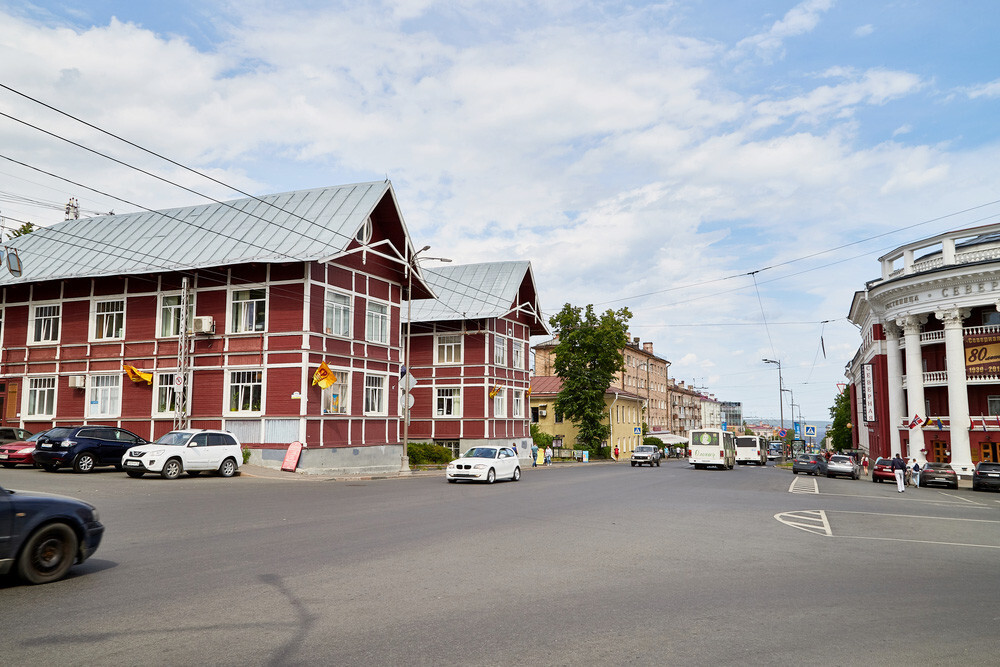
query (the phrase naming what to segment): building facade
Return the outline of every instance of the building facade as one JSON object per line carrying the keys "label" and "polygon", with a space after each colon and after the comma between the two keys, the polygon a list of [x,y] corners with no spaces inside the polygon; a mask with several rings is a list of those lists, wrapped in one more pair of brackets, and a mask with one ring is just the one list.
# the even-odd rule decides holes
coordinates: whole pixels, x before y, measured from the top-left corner
{"label": "building facade", "polygon": [[702,394],[694,388],[686,385],[684,381],[675,382],[672,378],[668,383],[668,393],[672,411],[670,420],[671,428],[671,433],[684,436],[691,430],[702,427]]}
{"label": "building facade", "polygon": [[449,266],[425,270],[424,276],[436,295],[435,299],[417,300],[411,304],[410,355],[409,367],[416,382],[411,391],[414,400],[409,412],[408,438],[412,441],[432,442],[450,448],[455,455],[475,445],[517,443],[520,457],[530,456],[530,413],[528,402],[530,383],[528,360],[530,336],[550,334],[542,318],[531,265],[524,261]]}
{"label": "building facade", "polygon": [[701,395],[701,408],[702,422],[701,427],[707,429],[722,428],[723,422],[721,403],[711,395]]}
{"label": "building facade", "polygon": [[[184,208],[65,221],[12,240],[24,267],[22,276],[0,276],[0,384],[0,421],[37,431],[58,425],[97,424],[120,426],[152,440],[178,425],[228,429],[252,450],[252,461],[278,467],[290,442],[304,442],[301,467],[349,471],[399,470],[402,460],[398,383],[401,364],[401,303],[408,285],[417,299],[433,295],[418,269],[410,277],[405,270],[414,252],[390,183],[378,182],[287,193]],[[334,380],[326,389],[312,383],[314,372],[325,362]]]}
{"label": "building facade", "polygon": [[733,401],[724,401],[720,404],[722,415],[722,420],[730,431],[735,427],[735,432],[739,433],[743,423],[742,408],[742,403]]}
{"label": "building facade", "polygon": [[998,461],[1000,432],[1000,224],[946,233],[907,244],[880,258],[882,276],[867,283],[864,290],[856,293],[848,317],[861,329],[861,346],[845,370],[850,383],[854,445],[874,456],[890,456],[898,452],[917,459],[948,463],[961,475],[968,475],[978,460]]}

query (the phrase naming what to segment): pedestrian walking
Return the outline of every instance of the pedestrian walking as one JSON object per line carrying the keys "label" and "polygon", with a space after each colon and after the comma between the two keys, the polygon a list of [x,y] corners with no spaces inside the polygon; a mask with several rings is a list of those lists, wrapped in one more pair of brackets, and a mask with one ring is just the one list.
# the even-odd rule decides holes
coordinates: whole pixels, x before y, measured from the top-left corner
{"label": "pedestrian walking", "polygon": [[544,461],[546,466],[551,465],[552,457],[552,448],[548,445],[544,451]]}
{"label": "pedestrian walking", "polygon": [[917,460],[913,458],[912,472],[911,479],[915,488],[919,488],[919,479],[921,470],[922,470]]}
{"label": "pedestrian walking", "polygon": [[518,450],[516,442],[512,442],[512,446],[515,456],[515,458],[519,457]]}
{"label": "pedestrian walking", "polygon": [[538,453],[539,449],[536,443],[533,442],[531,447],[532,467],[537,467],[537,461]]}
{"label": "pedestrian walking", "polygon": [[619,447],[615,445],[614,450],[614,460],[618,462],[619,456]]}
{"label": "pedestrian walking", "polygon": [[901,493],[905,491],[904,484],[904,479],[906,467],[905,461],[904,461],[897,452],[892,460],[891,466],[897,485],[898,492]]}
{"label": "pedestrian walking", "polygon": [[868,477],[869,459],[867,455],[863,455],[861,462],[862,469],[863,471],[863,475]]}

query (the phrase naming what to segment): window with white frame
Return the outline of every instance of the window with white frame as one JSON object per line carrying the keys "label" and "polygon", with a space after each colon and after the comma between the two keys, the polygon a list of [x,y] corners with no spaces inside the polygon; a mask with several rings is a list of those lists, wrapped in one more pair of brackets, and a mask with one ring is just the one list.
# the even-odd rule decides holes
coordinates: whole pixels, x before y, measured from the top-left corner
{"label": "window with white frame", "polygon": [[229,394],[228,413],[233,414],[250,414],[259,413],[262,408],[262,370],[241,370],[239,371],[231,371],[229,375]]}
{"label": "window with white frame", "polygon": [[122,377],[119,373],[112,375],[94,375],[89,377],[87,416],[93,418],[116,417],[120,415],[121,407],[121,381]]}
{"label": "window with white frame", "polygon": [[387,305],[368,300],[367,304],[366,317],[366,341],[376,343],[387,344],[389,340],[389,309]]}
{"label": "window with white frame", "polygon": [[349,380],[350,374],[347,370],[331,369],[334,373],[335,379],[332,385],[324,389],[322,393],[322,410],[323,414],[348,414],[350,405]]}
{"label": "window with white frame", "polygon": [[516,390],[512,390],[512,416],[516,418],[520,418],[524,417],[524,394],[523,390],[514,389]]}
{"label": "window with white frame", "polygon": [[93,340],[114,340],[124,338],[125,299],[120,299],[94,302],[93,311]]}
{"label": "window with white frame", "polygon": [[31,343],[53,343],[58,342],[60,325],[61,305],[40,305],[33,308],[30,326],[31,336]]}
{"label": "window with white frame", "polygon": [[156,378],[153,412],[153,417],[174,417],[178,402],[178,396],[183,394],[183,405],[189,409],[190,403],[186,394],[186,388],[178,387],[175,383],[176,373],[157,373]]}
{"label": "window with white frame", "polygon": [[325,303],[325,318],[324,329],[326,334],[344,337],[351,337],[351,296],[327,289]]}
{"label": "window with white frame", "polygon": [[493,400],[494,408],[494,417],[499,418],[503,418],[507,416],[506,407],[506,392],[505,388],[497,388],[495,392]]}
{"label": "window with white frame", "polygon": [[514,339],[512,347],[512,367],[516,369],[525,369],[524,361],[525,357],[524,352],[524,343]]}
{"label": "window with white frame", "polygon": [[263,288],[257,289],[235,290],[231,292],[231,318],[230,333],[244,333],[264,331],[266,316],[266,300],[267,290]]}
{"label": "window with white frame", "polygon": [[[181,307],[181,294],[174,295],[162,295],[160,299],[158,335],[161,337],[177,337],[180,333]],[[189,299],[187,318],[186,316],[188,330],[191,330],[194,313],[194,301]]]}
{"label": "window with white frame", "polygon": [[437,364],[462,364],[462,336],[460,335],[440,335],[436,337],[436,355],[435,359]]}
{"label": "window with white frame", "polygon": [[494,364],[498,366],[505,366],[506,364],[507,339],[505,337],[498,335],[494,335]]}
{"label": "window with white frame", "polygon": [[386,377],[377,375],[365,375],[364,402],[364,413],[367,415],[385,415],[387,410],[385,385],[386,387]]}
{"label": "window with white frame", "polygon": [[56,384],[56,376],[28,378],[25,413],[25,418],[54,417]]}
{"label": "window with white frame", "polygon": [[461,417],[462,413],[461,408],[461,389],[456,387],[450,388],[436,388],[435,393],[436,416],[441,417]]}

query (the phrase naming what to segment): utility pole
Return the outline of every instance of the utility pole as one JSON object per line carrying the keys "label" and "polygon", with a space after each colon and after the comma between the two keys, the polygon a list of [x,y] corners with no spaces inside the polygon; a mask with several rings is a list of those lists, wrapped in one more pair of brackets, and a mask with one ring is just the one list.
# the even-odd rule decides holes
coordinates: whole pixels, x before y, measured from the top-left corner
{"label": "utility pole", "polygon": [[177,364],[177,373],[174,378],[173,386],[175,407],[174,411],[173,430],[189,428],[189,417],[187,411],[189,357],[188,314],[189,295],[188,290],[189,277],[183,277],[180,300]]}

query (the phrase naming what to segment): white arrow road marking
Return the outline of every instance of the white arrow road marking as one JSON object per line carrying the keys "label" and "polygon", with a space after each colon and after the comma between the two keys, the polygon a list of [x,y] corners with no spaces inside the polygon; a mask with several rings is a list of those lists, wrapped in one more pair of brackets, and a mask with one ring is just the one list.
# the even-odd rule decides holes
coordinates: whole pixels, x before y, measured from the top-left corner
{"label": "white arrow road marking", "polygon": [[818,484],[817,480],[809,477],[796,477],[793,480],[789,487],[788,492],[793,493],[818,494]]}
{"label": "white arrow road marking", "polygon": [[819,535],[828,536],[832,536],[832,532],[824,510],[802,510],[775,514],[774,518],[780,522],[795,528]]}

